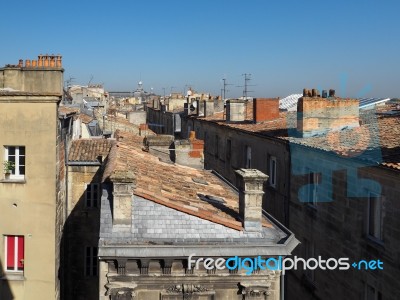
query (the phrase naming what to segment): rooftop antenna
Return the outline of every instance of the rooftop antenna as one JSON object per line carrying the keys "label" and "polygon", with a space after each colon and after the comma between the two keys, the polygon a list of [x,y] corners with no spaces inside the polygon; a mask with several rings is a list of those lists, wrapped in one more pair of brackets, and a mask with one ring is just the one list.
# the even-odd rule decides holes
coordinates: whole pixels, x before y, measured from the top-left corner
{"label": "rooftop antenna", "polygon": [[94,77],[93,76],[92,74],[91,77],[88,83],[88,88],[91,83]]}
{"label": "rooftop antenna", "polygon": [[68,88],[73,81],[73,80],[77,78],[71,77],[70,76],[68,80],[66,80],[66,87]]}
{"label": "rooftop antenna", "polygon": [[245,80],[244,86],[237,86],[240,87],[244,87],[243,93],[243,97],[246,101],[249,92],[255,92],[253,91],[249,91],[248,88],[250,86],[256,86],[254,85],[249,85],[248,83],[251,79],[251,74],[249,73],[245,73],[241,75],[244,76],[244,82]]}
{"label": "rooftop antenna", "polygon": [[228,92],[230,91],[226,89],[226,86],[230,85],[234,85],[232,84],[230,84],[226,83],[226,78],[221,79],[223,80],[223,100],[227,99],[226,98],[226,92]]}

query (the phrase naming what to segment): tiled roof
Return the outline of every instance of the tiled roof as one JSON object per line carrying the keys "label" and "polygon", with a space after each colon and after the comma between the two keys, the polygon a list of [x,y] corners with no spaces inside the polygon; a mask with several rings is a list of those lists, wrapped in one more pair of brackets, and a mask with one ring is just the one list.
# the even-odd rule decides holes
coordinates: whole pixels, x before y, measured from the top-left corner
{"label": "tiled roof", "polygon": [[253,123],[253,103],[250,101],[246,103],[246,117],[244,122],[236,123],[226,123],[226,117],[225,112],[218,112],[214,113],[214,115],[206,117],[198,117],[198,119],[216,123],[221,126],[225,126],[245,131],[259,133],[259,134],[277,136],[287,136],[287,116],[294,113],[289,113],[284,112],[280,113],[279,118],[275,120],[268,121],[257,123]]}
{"label": "tiled roof", "polygon": [[[198,117],[199,120],[203,120],[244,131],[257,133],[262,135],[271,136],[297,144],[311,147],[316,149],[333,152],[345,157],[355,157],[362,153],[359,159],[376,160],[378,155],[375,150],[379,149],[378,162],[388,167],[400,170],[400,162],[396,159],[396,155],[400,155],[400,118],[397,114],[391,115],[375,115],[373,111],[369,111],[360,113],[360,118],[364,122],[360,127],[333,132],[323,135],[304,138],[297,137],[294,133],[296,129],[297,116],[296,112],[281,112],[279,118],[275,120],[258,123],[253,123],[253,106],[251,102],[248,102],[246,108],[246,121],[241,123],[228,123],[225,121],[226,117],[223,112],[216,113],[212,116],[208,117]],[[389,104],[376,110],[381,113],[393,109]]]}
{"label": "tiled roof", "polygon": [[87,124],[94,120],[94,118],[86,114],[81,113],[79,116],[79,119],[81,119],[82,123]]}
{"label": "tiled roof", "polygon": [[70,162],[99,162],[98,157],[101,156],[107,156],[115,140],[103,139],[81,139],[73,141],[70,149],[68,158]]}
{"label": "tiled roof", "polygon": [[[227,185],[209,171],[193,169],[188,167],[161,162],[158,158],[142,150],[143,143],[142,138],[126,132],[117,132],[116,134],[118,143],[112,147],[109,157],[109,162],[106,167],[104,174],[103,181],[109,178],[113,180],[126,176],[132,176],[135,180],[135,187],[133,194],[170,208],[231,228],[238,230],[242,230],[242,224],[238,218],[238,196],[232,188]],[[199,194],[214,196],[221,198],[226,202],[222,205],[215,205],[201,199]],[[266,220],[262,223],[266,227],[273,226]],[[198,182],[206,182],[206,185]]]}
{"label": "tiled roof", "polygon": [[72,114],[79,113],[80,109],[78,107],[74,107],[60,106],[58,109],[59,116],[60,115],[67,115]]}

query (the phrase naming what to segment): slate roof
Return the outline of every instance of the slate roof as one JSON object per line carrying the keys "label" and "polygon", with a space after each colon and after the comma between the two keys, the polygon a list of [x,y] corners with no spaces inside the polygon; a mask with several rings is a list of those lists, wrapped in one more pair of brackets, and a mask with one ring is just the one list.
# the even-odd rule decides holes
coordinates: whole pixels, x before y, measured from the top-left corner
{"label": "slate roof", "polygon": [[107,156],[112,146],[115,142],[115,140],[105,139],[81,139],[77,140],[73,140],[69,152],[69,162],[99,162],[98,157],[101,156]]}
{"label": "slate roof", "polygon": [[[114,180],[130,176],[135,178],[135,188],[132,194],[178,211],[234,229],[239,231],[243,229],[238,212],[238,195],[233,189],[209,171],[195,169],[188,167],[166,163],[161,161],[156,157],[147,152],[142,150],[143,144],[142,138],[126,132],[116,131],[117,142],[110,151],[107,165],[104,172],[103,181],[110,179]],[[214,204],[204,200],[203,194],[224,199],[225,204]],[[262,225],[267,228],[273,225],[265,218]]]}

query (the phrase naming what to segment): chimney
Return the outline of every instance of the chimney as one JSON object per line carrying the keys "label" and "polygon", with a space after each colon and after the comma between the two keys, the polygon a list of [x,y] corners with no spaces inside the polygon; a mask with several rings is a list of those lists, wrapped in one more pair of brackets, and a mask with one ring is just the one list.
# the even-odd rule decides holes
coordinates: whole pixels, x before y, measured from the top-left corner
{"label": "chimney", "polygon": [[312,137],[310,136],[325,134],[332,131],[338,131],[347,128],[359,127],[359,101],[356,99],[343,99],[330,96],[335,94],[333,90],[329,90],[329,98],[324,98],[326,95],[326,91],[323,92],[323,97],[320,97],[317,89],[312,89],[312,97],[303,95],[303,97],[299,98],[297,105],[297,130],[302,137]]}
{"label": "chimney", "polygon": [[261,231],[262,227],[262,201],[264,193],[263,188],[264,182],[268,180],[268,176],[260,171],[255,169],[241,169],[236,171],[236,175],[239,191],[239,213],[244,225],[244,229],[247,231]]}
{"label": "chimney", "polygon": [[335,97],[335,90],[334,89],[330,89],[329,92],[329,97]]}
{"label": "chimney", "polygon": [[43,66],[45,67],[49,67],[49,57],[47,53],[44,57],[44,61]]}
{"label": "chimney", "polygon": [[26,61],[25,59],[25,67],[30,67],[31,66],[31,62],[28,58]]}
{"label": "chimney", "polygon": [[113,215],[112,217],[113,221],[113,225],[132,225],[132,199],[134,186],[134,176],[128,170],[125,174],[120,174],[112,175],[113,189]]}
{"label": "chimney", "polygon": [[43,57],[40,53],[40,55],[38,55],[38,67],[42,67],[43,65]]}
{"label": "chimney", "polygon": [[273,120],[279,118],[279,98],[257,98],[253,100],[253,119],[255,123],[259,123],[260,122]]}
{"label": "chimney", "polygon": [[21,67],[19,68],[23,67],[23,59],[19,59],[18,67]]}
{"label": "chimney", "polygon": [[57,57],[56,62],[56,67],[61,68],[62,66],[62,56],[60,55],[55,56]]}
{"label": "chimney", "polygon": [[212,116],[214,113],[214,100],[210,99],[212,100],[209,99],[209,100],[204,101],[204,117]]}
{"label": "chimney", "polygon": [[139,127],[139,136],[146,136],[147,134],[148,128],[148,124],[140,124]]}
{"label": "chimney", "polygon": [[322,98],[327,98],[328,95],[326,90],[322,90]]}
{"label": "chimney", "polygon": [[246,102],[245,100],[237,99],[231,99],[227,101],[226,108],[226,121],[229,122],[240,122],[245,121],[246,115]]}

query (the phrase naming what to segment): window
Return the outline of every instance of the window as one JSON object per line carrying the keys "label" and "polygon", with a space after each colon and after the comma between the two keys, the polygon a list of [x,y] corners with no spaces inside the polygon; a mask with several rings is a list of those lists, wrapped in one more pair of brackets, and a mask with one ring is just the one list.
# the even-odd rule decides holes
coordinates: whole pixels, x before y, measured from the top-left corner
{"label": "window", "polygon": [[15,167],[10,176],[11,179],[24,179],[25,171],[25,147],[23,146],[6,146],[5,149],[5,161],[9,161],[13,162]]}
{"label": "window", "polygon": [[246,146],[245,149],[245,167],[246,169],[250,169],[251,167],[251,148],[250,146]]}
{"label": "window", "polygon": [[24,236],[7,235],[5,237],[5,246],[6,268],[6,272],[23,272],[24,268]]}
{"label": "window", "polygon": [[271,156],[269,160],[269,180],[270,186],[275,187],[276,187],[276,167],[277,163],[276,158],[277,157]]}
{"label": "window", "polygon": [[382,300],[382,296],[381,293],[376,290],[376,288],[368,284],[365,284],[364,300]]}
{"label": "window", "polygon": [[309,205],[316,207],[317,206],[318,198],[318,187],[321,181],[321,177],[319,173],[310,172],[308,176],[308,201]]}
{"label": "window", "polygon": [[227,139],[226,148],[226,160],[229,161],[230,161],[231,157],[231,140],[229,139]]}
{"label": "window", "polygon": [[381,240],[382,240],[382,203],[381,199],[377,194],[370,192],[369,191],[368,204],[368,235],[376,239]]}
{"label": "window", "polygon": [[98,207],[99,192],[100,184],[96,183],[90,183],[92,184],[87,184],[86,189],[86,207]]}
{"label": "window", "polygon": [[95,247],[85,247],[85,276],[97,276],[98,268],[97,249],[99,248]]}

